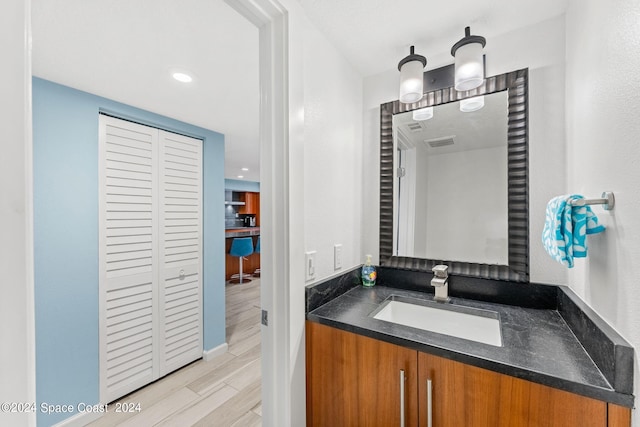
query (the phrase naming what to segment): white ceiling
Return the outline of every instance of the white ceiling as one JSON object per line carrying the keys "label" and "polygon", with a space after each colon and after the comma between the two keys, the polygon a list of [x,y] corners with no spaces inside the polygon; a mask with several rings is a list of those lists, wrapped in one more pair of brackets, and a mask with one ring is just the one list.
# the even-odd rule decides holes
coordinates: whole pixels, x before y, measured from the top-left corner
{"label": "white ceiling", "polygon": [[[258,30],[222,0],[32,0],[33,62],[34,75],[225,134],[225,178],[235,178],[242,173],[246,180],[259,181],[258,119],[259,103],[258,72]],[[559,15],[565,11],[567,0],[452,0],[435,2],[426,0],[298,0],[312,21],[343,54],[364,77],[394,69],[413,43],[417,52],[427,56],[448,51],[451,45],[463,36],[464,26],[471,25],[473,34],[484,35],[491,44],[491,37]],[[195,74],[196,80],[188,86],[172,80],[169,73],[173,69],[183,69]]]}
{"label": "white ceiling", "polygon": [[[221,0],[115,0],[32,0],[33,75],[225,134],[225,177],[236,178],[242,173],[246,180],[259,181],[258,120],[259,109],[258,62],[258,29]],[[183,84],[171,79],[170,72],[173,68],[186,70],[196,76],[192,84]],[[240,171],[245,166],[249,171]]]}
{"label": "white ceiling", "polygon": [[344,55],[363,76],[371,76],[397,67],[398,62],[409,53],[409,46],[415,45],[417,53],[424,55],[429,62],[430,56],[449,52],[452,45],[464,36],[464,27],[471,26],[471,33],[486,37],[488,46],[492,37],[560,15],[566,10],[568,0],[355,0],[298,0],[311,20]]}
{"label": "white ceiling", "polygon": [[[439,155],[462,151],[469,151],[507,145],[508,109],[508,98],[506,90],[484,96],[484,107],[474,112],[461,112],[459,102],[453,102],[436,106],[432,118],[424,121],[415,121],[412,117],[412,111],[393,115],[393,126],[396,131],[402,133],[409,146],[414,147],[420,147],[425,150],[428,155]],[[429,146],[428,141],[433,140],[449,139],[453,139],[454,144],[435,148]],[[411,125],[420,124],[419,128],[412,129]],[[463,115],[465,120],[460,120]]]}

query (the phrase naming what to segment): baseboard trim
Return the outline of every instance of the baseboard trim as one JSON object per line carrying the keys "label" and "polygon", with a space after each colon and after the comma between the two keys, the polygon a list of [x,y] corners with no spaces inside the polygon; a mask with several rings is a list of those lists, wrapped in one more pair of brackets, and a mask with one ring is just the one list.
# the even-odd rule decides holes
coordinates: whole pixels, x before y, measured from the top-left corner
{"label": "baseboard trim", "polygon": [[203,351],[203,360],[207,362],[213,359],[226,353],[228,349],[228,345],[226,342],[212,349]]}
{"label": "baseboard trim", "polygon": [[81,412],[83,413],[78,413],[54,425],[53,427],[81,427],[85,426],[90,423],[99,419],[104,414],[99,412]]}

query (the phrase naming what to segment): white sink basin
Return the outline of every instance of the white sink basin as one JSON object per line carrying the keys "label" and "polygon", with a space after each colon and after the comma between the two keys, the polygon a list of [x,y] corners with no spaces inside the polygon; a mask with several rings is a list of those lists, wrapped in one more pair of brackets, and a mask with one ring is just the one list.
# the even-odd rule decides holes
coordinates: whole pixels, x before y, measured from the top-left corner
{"label": "white sink basin", "polygon": [[424,330],[438,333],[483,343],[495,346],[502,346],[500,320],[497,312],[455,305],[447,303],[443,304],[434,302],[396,296],[386,300],[378,309],[371,314],[373,318]]}

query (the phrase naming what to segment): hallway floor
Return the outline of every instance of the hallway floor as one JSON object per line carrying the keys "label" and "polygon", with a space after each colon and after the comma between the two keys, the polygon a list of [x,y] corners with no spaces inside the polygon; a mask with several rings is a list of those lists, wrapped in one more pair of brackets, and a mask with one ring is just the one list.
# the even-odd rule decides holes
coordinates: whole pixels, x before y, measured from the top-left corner
{"label": "hallway floor", "polygon": [[[163,426],[185,427],[189,426],[224,427],[228,426],[243,427],[261,426],[261,357],[260,334],[260,279],[253,279],[250,283],[226,285],[226,311],[228,352],[208,362],[199,360],[123,398],[117,402],[139,403],[142,411],[130,413],[116,413],[112,410],[98,420],[88,425],[95,427],[130,426],[140,427]],[[116,407],[115,402],[109,405],[110,409]]]}

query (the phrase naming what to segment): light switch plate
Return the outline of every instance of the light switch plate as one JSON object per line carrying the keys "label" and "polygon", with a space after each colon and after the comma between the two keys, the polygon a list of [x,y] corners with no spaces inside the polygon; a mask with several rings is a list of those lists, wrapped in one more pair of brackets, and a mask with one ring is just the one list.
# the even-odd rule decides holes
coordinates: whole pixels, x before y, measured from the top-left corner
{"label": "light switch plate", "polygon": [[342,244],[335,244],[334,247],[334,270],[338,270],[342,268]]}
{"label": "light switch plate", "polygon": [[315,257],[316,255],[316,251],[309,251],[305,253],[305,281],[309,281],[315,279],[316,261]]}

